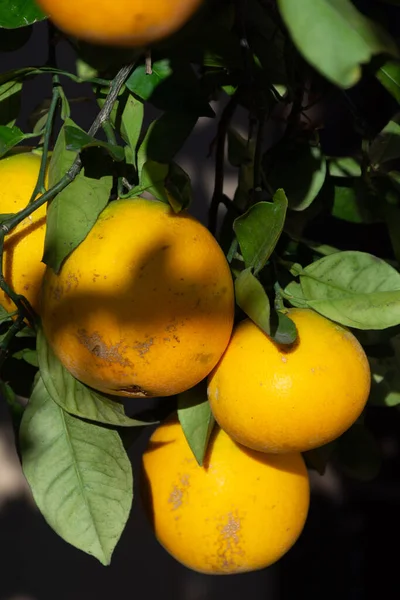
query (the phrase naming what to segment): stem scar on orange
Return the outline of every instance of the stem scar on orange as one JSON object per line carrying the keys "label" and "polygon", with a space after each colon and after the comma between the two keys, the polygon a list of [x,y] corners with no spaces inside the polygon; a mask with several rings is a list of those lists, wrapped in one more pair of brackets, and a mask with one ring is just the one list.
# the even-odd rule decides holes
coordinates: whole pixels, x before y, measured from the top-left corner
{"label": "stem scar on orange", "polygon": [[42,321],[46,337],[61,362],[79,380],[100,391],[127,397],[164,396],[176,394],[190,388],[206,377],[221,357],[229,341],[233,326],[234,306],[233,283],[228,263],[216,240],[204,226],[185,212],[175,214],[169,206],[157,201],[135,199],[113,201],[107,206],[86,238],[64,262],[59,274],[47,268],[43,284]]}
{"label": "stem scar on orange", "polygon": [[131,47],[148,45],[172,34],[182,27],[194,14],[203,0],[54,0],[36,0],[38,4],[51,19],[55,25],[68,34],[89,42],[109,45]]}
{"label": "stem scar on orange", "polygon": [[250,320],[243,321],[235,329],[228,347],[221,360],[209,377],[208,396],[214,416],[221,427],[233,438],[244,445],[261,451],[278,453],[309,450],[329,442],[338,437],[354,423],[363,411],[369,395],[371,375],[367,358],[360,344],[350,331],[308,309],[290,309],[287,314],[295,322],[298,332],[298,339],[292,347],[278,345]]}
{"label": "stem scar on orange", "polygon": [[145,506],[158,541],[176,559],[191,569],[208,574],[236,574],[262,569],[279,560],[295,543],[303,530],[309,507],[309,481],[307,471],[301,454],[269,455],[250,450],[236,443],[221,429],[215,428],[211,437],[204,464],[201,468],[195,460],[177,420],[173,417],[158,427],[151,437],[142,459],[142,473],[141,489]]}

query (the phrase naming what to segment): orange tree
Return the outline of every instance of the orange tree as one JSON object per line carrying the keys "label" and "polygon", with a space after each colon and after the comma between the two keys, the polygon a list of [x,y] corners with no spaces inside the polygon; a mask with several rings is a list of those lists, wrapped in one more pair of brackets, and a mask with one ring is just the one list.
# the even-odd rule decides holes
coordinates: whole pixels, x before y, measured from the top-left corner
{"label": "orange tree", "polygon": [[[128,517],[133,499],[133,477],[127,452],[141,432],[176,410],[186,442],[176,434],[178,454],[163,473],[163,449],[158,462],[150,445],[144,463],[150,489],[171,490],[170,497],[152,499],[153,512],[161,506],[163,532],[174,529],[175,541],[160,539],[200,570],[230,573],[264,567],[293,545],[307,516],[308,488],[301,455],[280,459],[256,454],[261,447],[275,453],[291,447],[302,453],[308,467],[323,475],[328,460],[362,480],[376,476],[380,457],[363,417],[375,405],[393,407],[400,403],[399,345],[400,303],[400,122],[400,52],[392,25],[399,1],[355,2],[348,0],[232,0],[120,2],[18,0],[0,3],[0,50],[9,53],[24,47],[35,27],[47,28],[48,58],[45,64],[22,66],[0,74],[0,182],[1,394],[12,414],[22,466],[35,500],[46,521],[63,539],[108,565]],[[284,541],[277,528],[282,521],[269,518],[278,545],[248,563],[241,542],[242,516],[229,508],[230,498],[245,480],[239,509],[251,511],[252,487],[267,495],[271,467],[263,471],[263,490],[250,475],[267,465],[295,462],[291,484],[301,493],[301,510],[292,504],[293,535]],[[214,190],[209,203],[209,232],[188,214],[193,193],[189,176],[174,159],[201,119],[216,120],[215,107],[222,107],[209,152],[214,156]],[[190,495],[184,472],[172,491],[163,478],[184,459],[192,464],[197,499],[218,497],[222,516],[213,545],[218,553],[211,560],[201,524],[184,532],[201,536],[180,546],[177,511]],[[79,98],[69,98],[64,89],[68,80],[84,86],[98,112],[88,132],[80,127]],[[44,97],[23,128],[20,107],[26,84],[34,78]],[[219,368],[218,363],[229,342],[233,326],[246,319],[252,333],[236,355],[232,344]],[[76,67],[70,71],[59,69],[57,46],[61,41],[73,47]],[[223,452],[211,407],[225,432],[255,449],[246,449],[229,439]],[[238,175],[234,196],[227,197],[224,179],[228,162]],[[187,508],[190,518],[212,518],[213,503]],[[296,328],[299,309],[315,315],[307,332]],[[278,447],[268,435],[289,436],[294,422],[301,445],[291,439]],[[288,388],[302,391],[295,404],[280,404]],[[258,552],[253,542],[256,517],[246,529],[249,553]],[[287,515],[284,488],[275,489],[281,515]],[[330,431],[326,421],[334,410],[334,434],[319,436],[319,425]],[[238,110],[246,115],[247,127],[240,131],[233,124]],[[152,411],[146,410],[146,396],[164,395]],[[216,463],[223,471],[213,484],[207,474]],[[190,561],[184,549],[198,547],[203,554]],[[150,122],[144,113],[150,104],[160,115]],[[222,378],[227,392],[222,404],[216,381]],[[315,372],[323,373],[324,396],[320,395]],[[258,399],[257,390],[264,386],[264,371],[270,386]],[[256,516],[272,507],[257,503]],[[168,445],[163,429],[154,439]],[[51,77],[51,94],[40,84]],[[223,495],[214,489],[230,479]],[[351,361],[360,360],[360,368],[352,370]],[[294,361],[295,371],[284,371]]]}

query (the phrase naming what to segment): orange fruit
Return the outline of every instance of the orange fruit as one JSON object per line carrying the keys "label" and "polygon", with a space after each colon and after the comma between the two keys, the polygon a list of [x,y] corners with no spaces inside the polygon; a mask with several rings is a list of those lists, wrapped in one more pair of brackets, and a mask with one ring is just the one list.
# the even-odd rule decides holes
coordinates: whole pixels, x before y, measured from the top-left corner
{"label": "orange fruit", "polygon": [[209,378],[208,395],[213,413],[218,423],[231,437],[250,448],[273,453],[303,451],[318,447],[338,437],[352,425],[360,415],[368,399],[370,388],[370,371],[368,361],[361,346],[351,332],[308,309],[294,309],[288,311],[288,316],[295,322],[299,337],[292,347],[278,345],[249,320],[245,320],[236,327],[227,350]]}
{"label": "orange fruit", "polygon": [[[44,248],[46,213],[46,204],[37,209],[32,215],[28,217],[7,235],[5,239],[3,261],[4,276],[6,281],[16,293],[24,295],[28,300],[37,313],[39,312],[40,304],[40,288],[45,269],[45,264],[41,262]],[[27,206],[35,187],[40,169],[41,160],[40,156],[27,152],[7,156],[0,161],[0,214],[9,214],[18,212]],[[9,312],[16,310],[15,305],[1,289],[0,292],[0,304]]]}
{"label": "orange fruit", "polygon": [[283,556],[297,540],[305,524],[309,505],[309,483],[307,471],[301,454],[269,455],[250,450],[236,443],[221,429],[215,428],[211,437],[204,464],[201,468],[193,456],[177,419],[170,419],[155,430],[143,455],[142,491],[145,505],[158,540],[173,557],[189,568],[207,574],[233,574],[257,570],[269,566]]}
{"label": "orange fruit", "polygon": [[48,268],[43,284],[42,320],[45,334],[54,351],[66,368],[78,379],[99,391],[124,396],[164,396],[176,394],[193,386],[205,377],[219,360],[229,341],[233,324],[234,303],[233,284],[228,263],[215,238],[197,220],[185,213],[175,214],[169,206],[160,202],[137,199],[112,201],[106,208],[87,237],[65,261],[58,275]]}
{"label": "orange fruit", "polygon": [[37,0],[38,4],[54,23],[58,27],[68,34],[89,42],[111,45],[128,47],[148,45],[170,35],[182,27],[196,11],[202,0],[125,0]]}

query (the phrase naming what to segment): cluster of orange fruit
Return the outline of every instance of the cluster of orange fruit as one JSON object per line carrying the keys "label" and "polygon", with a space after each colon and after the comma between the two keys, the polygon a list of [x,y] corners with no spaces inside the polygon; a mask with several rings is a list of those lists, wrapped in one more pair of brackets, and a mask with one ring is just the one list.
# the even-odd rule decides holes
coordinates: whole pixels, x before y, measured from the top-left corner
{"label": "cluster of orange fruit", "polygon": [[[45,208],[40,209],[7,236],[4,257],[5,276],[16,292],[24,294],[40,315],[47,340],[62,363],[76,378],[100,392],[132,398],[166,396],[182,393],[208,377],[208,398],[218,426],[214,427],[203,466],[198,466],[175,415],[156,429],[143,456],[142,489],[157,539],[178,560],[190,568],[206,573],[237,573],[263,568],[280,559],[295,542],[304,527],[309,505],[309,479],[301,453],[336,439],[357,420],[365,405],[370,389],[370,369],[362,347],[349,331],[307,309],[292,309],[287,313],[297,326],[298,338],[292,346],[280,346],[248,319],[234,327],[234,290],[229,264],[215,239],[204,226],[185,212],[176,215],[167,205],[153,200],[114,200],[105,209],[84,241],[66,258],[58,274],[41,263],[45,231]],[[16,212],[25,206],[36,183],[40,162],[37,155],[24,153],[0,160],[0,180],[7,181],[7,186],[0,186],[0,213]],[[10,300],[2,295],[1,303],[10,310]]]}

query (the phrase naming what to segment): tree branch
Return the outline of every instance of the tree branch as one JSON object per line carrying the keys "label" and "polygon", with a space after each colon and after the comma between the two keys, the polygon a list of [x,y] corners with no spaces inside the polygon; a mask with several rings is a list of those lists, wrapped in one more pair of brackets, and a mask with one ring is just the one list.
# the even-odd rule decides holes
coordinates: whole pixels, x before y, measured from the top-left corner
{"label": "tree branch", "polygon": [[223,200],[224,172],[225,152],[225,144],[228,127],[238,104],[238,95],[236,92],[231,98],[225,107],[221,116],[218,126],[215,161],[215,171],[214,190],[209,210],[208,218],[209,222],[209,230],[214,235],[216,234],[218,214],[219,205]]}

